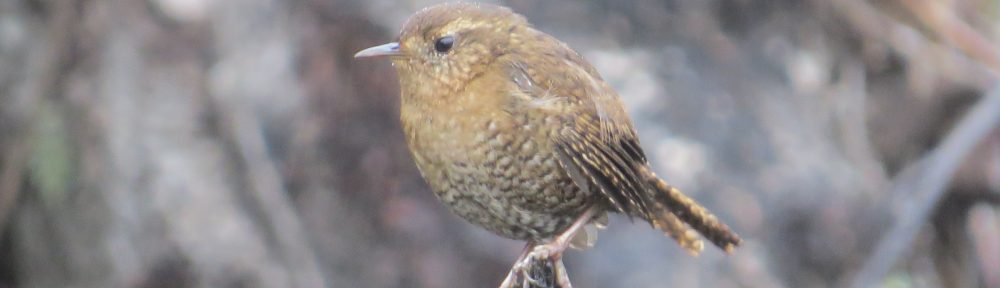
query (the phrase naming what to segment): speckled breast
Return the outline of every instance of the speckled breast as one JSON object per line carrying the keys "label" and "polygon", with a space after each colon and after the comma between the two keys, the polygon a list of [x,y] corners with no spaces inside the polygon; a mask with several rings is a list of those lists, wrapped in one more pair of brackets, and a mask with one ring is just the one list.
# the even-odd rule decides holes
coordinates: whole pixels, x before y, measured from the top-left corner
{"label": "speckled breast", "polygon": [[506,238],[539,240],[551,237],[565,229],[593,200],[590,192],[579,189],[560,165],[551,145],[551,134],[539,127],[546,119],[531,119],[527,116],[515,116],[501,112],[484,114],[461,118],[449,117],[422,118],[420,125],[405,125],[412,153],[421,172],[441,201],[462,218]]}

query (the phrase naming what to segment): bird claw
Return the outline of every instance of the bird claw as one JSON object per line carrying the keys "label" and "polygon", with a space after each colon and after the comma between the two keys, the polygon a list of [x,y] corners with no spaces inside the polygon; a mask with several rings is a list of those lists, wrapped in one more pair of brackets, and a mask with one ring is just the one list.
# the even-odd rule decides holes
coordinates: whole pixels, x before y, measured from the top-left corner
{"label": "bird claw", "polygon": [[533,258],[530,253],[522,255],[513,266],[499,288],[510,288],[521,287],[525,288],[530,287],[544,287],[538,280],[533,277],[529,270],[532,266]]}
{"label": "bird claw", "polygon": [[549,259],[556,260],[561,260],[563,251],[565,251],[567,245],[564,243],[549,243],[551,244],[536,245],[522,262],[530,262],[530,260],[544,261]]}
{"label": "bird claw", "polygon": [[522,286],[520,287],[547,287],[542,282],[532,277],[531,273],[526,273],[526,271],[522,270]]}
{"label": "bird claw", "polygon": [[501,288],[521,287],[525,288],[532,287],[549,287],[568,288],[572,287],[568,278],[565,267],[562,261],[562,256],[564,252],[571,244],[574,237],[585,225],[591,221],[600,210],[594,207],[589,207],[568,228],[548,243],[537,245],[533,242],[529,242],[501,285]]}
{"label": "bird claw", "polygon": [[500,288],[510,288],[517,287],[526,288],[533,287],[572,288],[562,261],[562,253],[567,246],[562,243],[550,243],[543,245],[539,245],[531,247],[530,251],[525,251],[514,265],[501,285]]}

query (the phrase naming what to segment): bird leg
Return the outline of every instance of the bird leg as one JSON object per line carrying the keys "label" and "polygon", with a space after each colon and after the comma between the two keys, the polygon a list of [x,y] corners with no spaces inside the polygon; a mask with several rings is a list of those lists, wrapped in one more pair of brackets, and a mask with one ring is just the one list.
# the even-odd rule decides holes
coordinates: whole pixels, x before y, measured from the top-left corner
{"label": "bird leg", "polygon": [[524,268],[522,265],[523,260],[528,256],[532,249],[535,245],[535,241],[528,241],[528,242],[515,262],[514,266],[510,270],[502,283],[501,282],[500,288],[509,288],[514,287],[513,285],[521,275]]}
{"label": "bird leg", "polygon": [[[599,210],[597,207],[591,206],[584,211],[569,227],[547,243],[543,244],[537,244],[532,241],[529,242],[500,286],[501,288],[514,287],[515,284],[521,284],[521,287],[545,287],[538,279],[534,279],[528,269],[533,265],[541,263],[546,266],[552,269],[555,277],[555,287],[571,288],[569,279],[562,261],[563,252],[569,247],[572,240],[581,229],[592,220]],[[521,283],[517,283],[520,278]]]}

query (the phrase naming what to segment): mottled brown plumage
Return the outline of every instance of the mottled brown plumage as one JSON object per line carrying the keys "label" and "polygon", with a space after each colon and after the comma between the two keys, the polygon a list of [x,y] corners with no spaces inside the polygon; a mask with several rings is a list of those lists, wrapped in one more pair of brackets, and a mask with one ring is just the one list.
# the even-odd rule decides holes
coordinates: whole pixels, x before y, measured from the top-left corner
{"label": "mottled brown plumage", "polygon": [[656,176],[649,167],[631,122],[617,95],[588,62],[562,42],[530,26],[523,17],[505,8],[483,4],[444,4],[421,10],[407,21],[397,42],[371,48],[358,53],[358,57],[389,55],[398,72],[402,94],[401,119],[413,158],[422,174],[441,201],[464,219],[504,237],[544,243],[559,235],[589,209],[595,209],[597,217],[609,211],[645,220],[675,239],[687,250],[697,253],[703,246],[689,226],[726,251],[731,251],[742,240],[704,208]]}

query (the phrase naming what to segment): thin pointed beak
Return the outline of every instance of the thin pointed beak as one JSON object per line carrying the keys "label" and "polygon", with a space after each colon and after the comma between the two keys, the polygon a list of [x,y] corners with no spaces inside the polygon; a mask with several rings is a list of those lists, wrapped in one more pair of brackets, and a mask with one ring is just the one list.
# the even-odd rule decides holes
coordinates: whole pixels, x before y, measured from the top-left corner
{"label": "thin pointed beak", "polygon": [[385,44],[376,46],[365,49],[358,52],[353,56],[356,58],[375,57],[380,56],[399,56],[403,55],[399,48],[399,43],[395,42]]}

